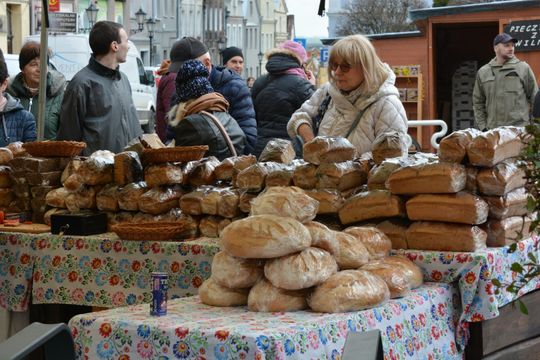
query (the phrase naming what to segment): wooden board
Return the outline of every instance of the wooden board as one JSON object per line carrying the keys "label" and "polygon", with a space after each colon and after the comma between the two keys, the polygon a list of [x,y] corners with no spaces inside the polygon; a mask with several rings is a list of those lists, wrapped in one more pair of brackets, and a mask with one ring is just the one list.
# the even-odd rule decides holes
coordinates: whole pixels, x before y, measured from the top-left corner
{"label": "wooden board", "polygon": [[0,232],[7,232],[30,233],[46,233],[51,231],[50,226],[43,224],[39,224],[35,223],[37,224],[21,224],[18,226],[13,227],[11,226],[5,226],[2,224],[0,224]]}

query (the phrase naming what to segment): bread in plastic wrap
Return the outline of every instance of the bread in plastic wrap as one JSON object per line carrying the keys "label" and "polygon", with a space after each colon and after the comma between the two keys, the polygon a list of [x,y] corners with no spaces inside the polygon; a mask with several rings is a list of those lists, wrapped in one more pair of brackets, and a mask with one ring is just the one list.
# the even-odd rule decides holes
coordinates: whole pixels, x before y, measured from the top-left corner
{"label": "bread in plastic wrap", "polygon": [[52,172],[35,173],[31,172],[27,172],[26,177],[27,181],[30,186],[52,186],[57,187],[61,186],[61,179],[62,171],[50,171]]}
{"label": "bread in plastic wrap", "polygon": [[114,218],[110,222],[114,224],[119,223],[132,222],[133,220],[134,213],[126,211],[121,211],[114,214]]}
{"label": "bread in plastic wrap", "polygon": [[275,167],[269,168],[265,179],[265,187],[278,186],[293,186],[293,176],[296,164],[294,162],[288,165],[275,163],[276,165]]}
{"label": "bread in plastic wrap", "polygon": [[283,217],[272,215],[256,215],[233,222],[223,230],[221,237],[221,244],[223,249],[232,256],[244,258],[272,258],[286,255],[303,250],[311,245],[311,237],[309,231],[299,222],[292,218]]}
{"label": "bread in plastic wrap", "polygon": [[484,223],[487,219],[489,211],[488,205],[481,197],[465,192],[459,192],[455,194],[421,194],[413,197],[406,202],[407,215],[410,220],[436,221],[468,224],[475,225]]}
{"label": "bread in plastic wrap", "polygon": [[178,236],[178,238],[187,239],[191,239],[199,237],[199,227],[200,217],[194,216],[187,214],[180,214],[176,221],[178,223],[182,225],[182,232]]}
{"label": "bread in plastic wrap", "polygon": [[77,173],[78,169],[84,160],[85,159],[78,157],[71,159],[63,170],[62,173],[61,178],[61,182],[64,183],[72,174]]}
{"label": "bread in plastic wrap", "polygon": [[472,166],[466,166],[466,183],[465,188],[464,190],[471,193],[476,194],[478,193],[478,185],[477,178],[480,168]]}
{"label": "bread in plastic wrap", "polygon": [[525,238],[529,237],[530,232],[531,218],[528,216],[513,216],[500,220],[496,219],[492,219],[487,222],[485,229],[487,233],[487,247],[502,247],[518,241]]}
{"label": "bread in plastic wrap", "polygon": [[225,251],[220,251],[213,257],[212,266],[212,276],[213,280],[222,286],[230,288],[252,288],[259,279],[263,277],[264,271],[264,261],[253,259],[246,259],[230,256]]}
{"label": "bread in plastic wrap", "polygon": [[376,259],[382,258],[390,255],[390,252],[392,248],[392,244],[390,240],[383,232],[378,229],[374,227],[363,227],[353,226],[345,229],[344,232],[353,236],[359,241],[363,243],[369,253],[371,260]]}
{"label": "bread in plastic wrap", "polygon": [[223,230],[230,224],[234,221],[240,218],[235,219],[223,218],[222,219],[218,225],[218,237],[221,237]]}
{"label": "bread in plastic wrap", "polygon": [[198,294],[201,301],[204,304],[218,307],[245,306],[248,302],[248,297],[249,289],[232,289],[220,285],[211,277],[204,281],[198,290]]}
{"label": "bread in plastic wrap", "polygon": [[253,155],[243,155],[234,158],[233,172],[232,175],[232,185],[236,186],[236,179],[238,174],[243,170],[247,168],[252,165],[257,163],[257,158]]}
{"label": "bread in plastic wrap", "polygon": [[440,160],[446,162],[465,163],[467,159],[467,148],[474,139],[482,133],[479,129],[472,128],[458,130],[453,132],[442,139],[439,145],[438,153]]}
{"label": "bread in plastic wrap", "polygon": [[154,220],[158,222],[177,222],[182,213],[180,209],[177,207],[175,207],[164,213],[160,214],[154,216]]}
{"label": "bread in plastic wrap", "polygon": [[10,161],[14,158],[12,151],[9,148],[5,147],[0,147],[0,165],[8,165]]}
{"label": "bread in plastic wrap", "polygon": [[291,141],[286,139],[274,138],[267,142],[266,146],[261,153],[258,160],[260,162],[274,162],[286,164],[290,164],[294,159],[296,155],[294,148]]}
{"label": "bread in plastic wrap", "polygon": [[251,215],[273,215],[293,218],[303,223],[314,219],[317,214],[319,202],[306,194],[301,188],[294,187],[272,187],[268,188],[251,201]]}
{"label": "bread in plastic wrap", "polygon": [[515,189],[503,196],[483,196],[483,199],[489,204],[489,218],[502,219],[513,216],[521,216],[527,214],[527,203],[529,194],[523,186],[522,188]]}
{"label": "bread in plastic wrap", "polygon": [[334,163],[346,161],[355,159],[356,153],[356,148],[346,138],[338,137],[318,136],[303,145],[303,157],[305,161],[317,165],[324,163]]}
{"label": "bread in plastic wrap", "polygon": [[65,199],[69,192],[64,188],[62,187],[63,188],[59,188],[49,191],[51,192],[48,192],[45,198],[47,205],[52,207],[59,208],[66,208]]}
{"label": "bread in plastic wrap", "polygon": [[373,190],[371,191],[363,192],[355,195],[347,199],[339,211],[339,217],[343,225],[344,224],[349,224],[370,219],[400,216],[405,213],[405,207],[402,199],[386,190]]}
{"label": "bread in plastic wrap", "polygon": [[388,257],[371,261],[360,269],[369,271],[383,278],[387,285],[390,291],[390,297],[394,298],[406,296],[409,291],[423,285],[423,275],[421,269],[415,264],[407,258],[400,256],[390,256]]}
{"label": "bread in plastic wrap", "polygon": [[236,178],[236,186],[241,190],[253,192],[258,192],[264,189],[267,175],[270,171],[278,170],[282,165],[274,162],[267,162],[265,163],[258,163],[254,164],[243,170],[239,172]]}
{"label": "bread in plastic wrap", "polygon": [[84,185],[81,178],[80,177],[77,173],[72,173],[63,183],[64,187],[69,191],[71,192],[75,192],[77,191]]}
{"label": "bread in plastic wrap", "polygon": [[257,197],[259,193],[253,193],[245,191],[240,191],[239,202],[238,209],[243,213],[249,213],[251,210],[251,201]]}
{"label": "bread in plastic wrap", "polygon": [[311,190],[305,190],[306,195],[311,197],[319,202],[319,206],[317,214],[337,214],[339,210],[342,206],[344,202],[344,199],[340,191],[335,189],[315,189]]}
{"label": "bread in plastic wrap", "polygon": [[305,163],[306,164],[301,164],[296,167],[293,173],[293,181],[294,185],[303,189],[312,189],[316,188],[318,180],[317,176],[317,172],[318,166],[313,164]]}
{"label": "bread in plastic wrap", "polygon": [[189,174],[189,182],[192,186],[213,185],[216,181],[216,177],[214,173],[214,169],[221,163],[215,156],[210,156],[199,161],[199,163],[193,168]]}
{"label": "bread in plastic wrap", "polygon": [[142,212],[141,213],[140,211],[133,214],[133,222],[140,223],[147,223],[154,222],[154,215]]}
{"label": "bread in plastic wrap", "polygon": [[154,187],[141,195],[138,200],[138,207],[140,211],[154,215],[165,213],[178,206],[179,200],[184,193],[183,189],[178,185],[174,186],[166,186]]}
{"label": "bread in plastic wrap", "polygon": [[201,217],[199,224],[199,231],[202,236],[212,238],[219,238],[219,225],[224,218],[214,215],[208,215]]}
{"label": "bread in plastic wrap", "polygon": [[127,151],[116,154],[114,157],[114,180],[117,185],[123,186],[129,183],[134,182],[142,181],[144,176],[142,164],[138,153],[134,151]]}
{"label": "bread in plastic wrap", "polygon": [[406,231],[409,225],[410,225],[410,221],[406,218],[389,218],[375,225],[375,227],[386,235],[390,240],[392,244],[392,249],[408,249],[407,241],[406,236]]}
{"label": "bread in plastic wrap", "polygon": [[308,298],[309,307],[314,311],[318,312],[333,313],[357,311],[378,306],[390,298],[390,292],[385,281],[380,277],[366,270],[344,270],[333,275],[323,283],[317,286],[313,292]]}
{"label": "bread in plastic wrap", "polygon": [[319,189],[336,189],[343,191],[360,186],[366,183],[368,174],[364,170],[359,162],[353,161],[347,161],[339,163],[321,164],[316,171],[317,183],[316,187]]}
{"label": "bread in plastic wrap", "polygon": [[102,211],[108,211],[115,212],[119,211],[118,197],[120,189],[119,189],[118,185],[114,184],[109,184],[104,186],[101,190],[96,196],[96,204],[98,209]]}
{"label": "bread in plastic wrap", "polygon": [[85,185],[78,190],[75,194],[76,195],[75,199],[77,207],[80,209],[97,209],[96,196],[102,188],[99,184],[98,186],[91,186]]}
{"label": "bread in plastic wrap", "polygon": [[202,186],[190,192],[183,195],[179,200],[179,205],[181,209],[185,214],[194,215],[199,215],[203,214],[202,209],[202,201],[210,187],[208,186]]}
{"label": "bread in plastic wrap", "polygon": [[467,178],[466,173],[465,166],[460,164],[454,163],[438,162],[404,167],[394,171],[389,177],[385,186],[394,194],[415,194],[438,193],[455,193],[464,190]]}
{"label": "bread in plastic wrap", "polygon": [[493,167],[480,169],[477,176],[477,182],[479,191],[485,195],[489,195],[502,196],[515,189],[525,186],[527,181],[525,175],[524,169],[520,166],[520,162],[516,159],[506,159]]}
{"label": "bread in plastic wrap", "polygon": [[285,312],[302,310],[307,308],[306,295],[308,295],[308,290],[286,290],[273,286],[266,278],[261,278],[250,290],[248,298],[248,308],[250,311],[263,312]]}
{"label": "bread in plastic wrap", "polygon": [[313,221],[304,224],[311,236],[313,247],[317,247],[327,251],[334,256],[339,269],[355,269],[367,263],[370,257],[369,252],[362,242],[358,241],[354,236],[346,233],[329,229],[326,225]]}
{"label": "bread in plastic wrap", "polygon": [[295,290],[306,289],[324,282],[327,278],[338,271],[338,266],[334,257],[328,252],[322,249],[314,247],[310,247],[300,252],[277,258],[268,260],[264,267],[264,273],[266,278],[275,286],[282,289],[291,290]]}
{"label": "bread in plastic wrap", "polygon": [[214,172],[217,180],[228,182],[232,181],[233,168],[235,159],[235,157],[228,157],[230,158],[226,158],[220,162],[220,164],[215,167]]}
{"label": "bread in plastic wrap", "polygon": [[121,188],[118,195],[118,201],[120,209],[130,211],[138,211],[139,209],[138,202],[141,195],[145,193],[148,189],[147,184],[143,181],[141,182],[131,183]]}
{"label": "bread in plastic wrap", "polygon": [[48,210],[47,210],[44,215],[44,223],[49,226],[51,226],[51,215],[58,215],[67,214],[70,212],[66,209],[58,208],[52,208]]}
{"label": "bread in plastic wrap", "polygon": [[375,163],[375,164],[379,164],[383,161],[388,158],[405,157],[408,155],[408,151],[406,139],[407,138],[404,134],[397,131],[386,131],[386,132],[379,134],[375,139],[372,144],[372,157]]}
{"label": "bread in plastic wrap", "polygon": [[217,215],[227,218],[232,218],[236,217],[240,214],[239,203],[240,196],[238,190],[230,187],[220,188],[219,193],[220,197],[217,204]]}
{"label": "bread in plastic wrap", "polygon": [[467,147],[467,153],[470,164],[477,166],[491,167],[506,159],[519,156],[524,145],[522,137],[526,132],[524,127],[506,126],[502,126],[483,133],[476,137]]}
{"label": "bread in plastic wrap", "polygon": [[98,150],[90,155],[86,160],[81,163],[77,171],[82,183],[86,185],[105,185],[114,181],[114,153],[106,150]]}
{"label": "bread in plastic wrap", "polygon": [[471,252],[486,249],[487,233],[478,226],[453,223],[418,221],[411,224],[406,232],[409,249],[444,251]]}
{"label": "bread in plastic wrap", "polygon": [[164,185],[169,185],[182,184],[182,180],[183,174],[180,165],[175,164],[171,163],[164,163],[162,164],[156,164],[148,166],[144,169],[144,179],[148,187],[154,187]]}

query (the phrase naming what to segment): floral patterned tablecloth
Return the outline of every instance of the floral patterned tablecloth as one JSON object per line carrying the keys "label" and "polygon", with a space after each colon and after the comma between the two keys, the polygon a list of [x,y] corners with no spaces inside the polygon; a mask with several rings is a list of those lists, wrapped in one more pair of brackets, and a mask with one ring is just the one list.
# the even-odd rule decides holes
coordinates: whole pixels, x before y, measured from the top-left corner
{"label": "floral patterned tablecloth", "polygon": [[443,252],[415,250],[400,250],[396,252],[405,255],[422,268],[425,281],[431,281],[449,283],[457,281],[461,297],[462,311],[457,332],[457,340],[458,346],[464,346],[467,342],[469,334],[468,330],[469,322],[477,322],[497,317],[499,313],[499,308],[513,301],[517,298],[540,287],[540,279],[528,283],[520,292],[518,296],[503,289],[497,295],[491,279],[497,279],[502,283],[510,284],[516,277],[517,273],[512,270],[512,263],[524,264],[530,261],[527,254],[531,253],[540,260],[539,239],[535,237],[520,241],[515,252],[509,252],[509,247],[490,248],[486,250],[473,253]]}
{"label": "floral patterned tablecloth", "polygon": [[202,305],[197,296],[169,301],[167,315],[162,317],[150,317],[148,305],[140,305],[75,316],[69,323],[74,338],[79,359],[340,359],[347,332],[380,329],[385,359],[461,359],[462,355],[455,345],[455,327],[459,314],[459,297],[456,287],[451,284],[427,283],[403,298],[388,301],[379,307],[362,311],[338,314],[322,314],[305,311],[281,313],[263,313],[249,312],[245,307],[221,308]]}
{"label": "floral patterned tablecloth", "polygon": [[13,311],[23,311],[27,309],[30,292],[32,296],[32,303],[50,303],[86,305],[104,307],[113,307],[151,302],[151,293],[149,283],[151,271],[169,272],[169,298],[189,296],[197,293],[197,289],[204,280],[210,276],[212,258],[219,250],[218,240],[206,238],[183,242],[136,241],[122,241],[113,233],[91,236],[62,236],[47,234],[14,234],[0,233],[0,306]]}

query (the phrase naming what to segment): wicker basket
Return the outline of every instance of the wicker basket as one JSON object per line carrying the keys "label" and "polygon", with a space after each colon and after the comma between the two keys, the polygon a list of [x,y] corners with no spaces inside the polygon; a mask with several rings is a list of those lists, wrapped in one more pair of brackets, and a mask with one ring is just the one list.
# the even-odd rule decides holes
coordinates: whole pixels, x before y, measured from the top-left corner
{"label": "wicker basket", "polygon": [[143,149],[143,162],[148,164],[153,163],[178,162],[187,162],[201,159],[209,148],[207,145],[202,145],[198,146],[183,146],[167,148],[153,149]]}
{"label": "wicker basket", "polygon": [[24,149],[31,155],[35,157],[73,157],[79,155],[84,148],[86,147],[86,143],[82,142],[70,141],[37,141],[35,142],[29,142],[23,144]]}
{"label": "wicker basket", "polygon": [[183,224],[172,222],[163,222],[141,223],[126,222],[118,224],[112,226],[112,231],[116,233],[122,240],[131,240],[140,241],[142,240],[153,241],[180,240],[179,236],[184,229]]}

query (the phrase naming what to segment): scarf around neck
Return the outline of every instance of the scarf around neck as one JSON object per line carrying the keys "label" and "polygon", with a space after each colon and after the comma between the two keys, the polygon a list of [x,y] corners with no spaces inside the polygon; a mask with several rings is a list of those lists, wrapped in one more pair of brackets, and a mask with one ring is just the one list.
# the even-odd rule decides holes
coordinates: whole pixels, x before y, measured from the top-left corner
{"label": "scarf around neck", "polygon": [[179,121],[186,116],[204,111],[214,111],[225,112],[229,109],[229,104],[227,100],[219,93],[214,92],[203,95],[196,99],[187,102],[184,107],[178,106],[175,116],[175,120]]}

